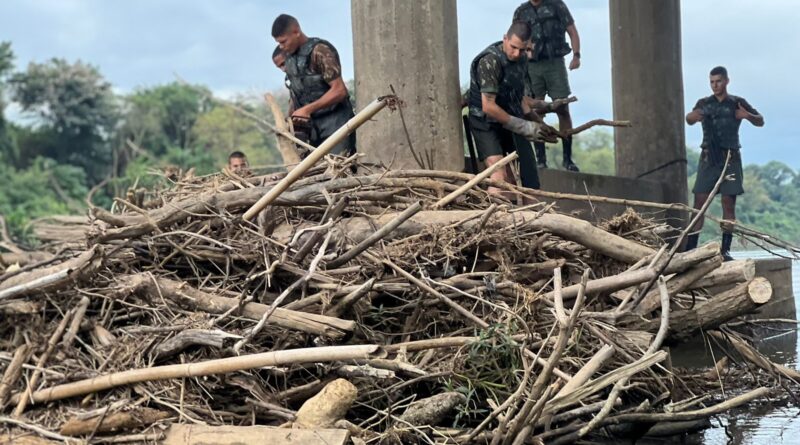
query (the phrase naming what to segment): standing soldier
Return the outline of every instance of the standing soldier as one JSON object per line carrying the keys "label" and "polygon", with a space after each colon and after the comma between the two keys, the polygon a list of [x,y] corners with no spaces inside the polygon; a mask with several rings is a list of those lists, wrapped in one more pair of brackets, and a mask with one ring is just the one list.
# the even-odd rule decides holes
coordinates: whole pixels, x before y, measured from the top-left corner
{"label": "standing soldier", "polygon": [[[739,130],[742,120],[746,120],[756,127],[763,127],[764,119],[745,99],[728,94],[727,89],[729,80],[726,68],[720,66],[712,69],[710,73],[710,84],[713,95],[700,99],[692,110],[686,117],[687,124],[693,125],[701,121],[703,132],[702,150],[693,192],[695,197],[694,206],[699,210],[708,199],[725,166],[725,160],[731,155],[725,175],[734,175],[733,180],[724,180],[719,191],[722,196],[723,220],[731,222],[735,221],[735,206],[737,196],[743,194],[743,172],[740,151]],[[731,225],[723,223],[721,228],[723,232],[721,251],[725,261],[731,261],[730,250],[733,238]],[[702,229],[704,220],[700,218],[687,239],[686,250],[694,249],[698,245],[699,233]]]}
{"label": "standing soldier", "polygon": [[[532,95],[537,99],[544,99],[547,94],[552,100],[568,98],[571,93],[564,57],[572,52],[573,56],[569,66],[570,71],[580,68],[580,38],[572,16],[569,10],[562,0],[529,0],[518,7],[514,14],[514,21],[526,21],[531,27],[534,46],[529,64],[530,86]],[[573,138],[570,136],[562,139],[563,153],[563,167],[568,170],[577,172],[579,169],[572,159],[572,146]],[[573,127],[568,105],[567,103],[555,110],[558,116],[560,131],[565,132]],[[539,168],[547,168],[546,154],[544,142],[534,142]],[[569,35],[572,47],[566,41],[565,34]]]}
{"label": "standing soldier", "polygon": [[[477,149],[482,160],[490,167],[502,159],[504,154],[516,150],[519,156],[522,185],[529,188],[539,188],[539,181],[532,150],[528,141],[533,140],[555,139],[555,130],[545,124],[530,121],[522,118],[530,111],[526,95],[527,73],[527,48],[531,34],[530,26],[525,22],[519,21],[512,24],[502,41],[491,45],[480,53],[472,62],[470,72],[470,88],[468,94],[469,118]],[[493,173],[493,180],[511,182],[512,175],[508,166]],[[500,192],[492,187],[491,192]]]}
{"label": "standing soldier", "polygon": [[[310,127],[309,143],[313,146],[318,146],[349,120],[354,114],[347,88],[342,78],[341,67],[338,53],[332,44],[319,38],[309,38],[303,33],[297,20],[291,16],[283,14],[275,19],[272,28],[272,35],[278,43],[285,58],[285,70],[291,95],[296,107],[292,112],[291,117],[296,128]],[[331,150],[332,154],[349,155],[355,151],[355,135],[354,133]]]}

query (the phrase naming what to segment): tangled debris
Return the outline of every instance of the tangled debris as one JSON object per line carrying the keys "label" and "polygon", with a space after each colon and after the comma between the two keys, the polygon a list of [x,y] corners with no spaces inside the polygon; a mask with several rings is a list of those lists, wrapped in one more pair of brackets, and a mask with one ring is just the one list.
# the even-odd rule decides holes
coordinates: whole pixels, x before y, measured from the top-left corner
{"label": "tangled debris", "polygon": [[[705,378],[670,369],[664,347],[753,311],[771,299],[770,282],[756,276],[753,261],[722,263],[716,243],[668,259],[656,224],[631,211],[601,227],[557,212],[545,201],[518,207],[469,183],[473,176],[443,171],[392,171],[362,164],[354,175],[355,158],[331,159],[303,173],[252,219],[253,206],[286,178],[286,174],[243,178],[232,175],[190,179],[136,202],[117,200],[115,213],[93,209],[87,233],[47,252],[17,256],[16,268],[1,264],[0,287],[0,406],[5,406],[3,435],[33,441],[79,439],[92,443],[149,442],[192,443],[190,429],[259,425],[324,432],[332,443],[567,443],[583,438],[613,437],[701,422],[730,408],[767,397],[772,387],[758,387],[714,404],[704,395],[717,389],[726,367]],[[740,338],[731,339],[736,350],[773,375],[796,379],[788,370],[778,369]],[[527,203],[531,197],[525,189],[484,180]],[[659,277],[657,286],[647,292],[642,285]]]}

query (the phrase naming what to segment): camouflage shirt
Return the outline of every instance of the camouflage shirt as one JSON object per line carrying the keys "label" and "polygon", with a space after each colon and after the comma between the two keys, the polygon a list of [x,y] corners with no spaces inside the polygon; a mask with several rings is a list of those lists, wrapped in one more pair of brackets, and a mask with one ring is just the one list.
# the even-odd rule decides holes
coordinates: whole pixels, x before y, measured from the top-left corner
{"label": "camouflage shirt", "polygon": [[[501,84],[503,83],[503,69],[498,56],[491,54],[485,54],[480,60],[477,68],[478,72],[478,77],[480,84],[480,92],[484,94],[492,94],[496,95],[500,93]],[[524,74],[526,75],[524,82],[525,85],[524,96],[530,96],[529,87],[530,82],[527,81],[527,70]]]}
{"label": "camouflage shirt", "polygon": [[566,4],[561,0],[543,0],[538,6],[534,6],[530,1],[526,1],[518,7],[513,16],[514,21],[527,21],[531,27],[534,47],[532,62],[557,58],[567,55],[571,50],[565,35],[567,28],[574,24],[574,20]]}
{"label": "camouflage shirt", "polygon": [[745,99],[737,96],[729,95],[721,102],[712,94],[711,96],[698,100],[693,110],[701,110],[703,117],[702,123],[703,133],[702,148],[717,150],[740,149],[739,132],[741,121],[735,118],[735,114],[739,104],[750,113],[758,114],[757,110],[750,105]]}
{"label": "camouflage shirt", "polygon": [[329,84],[335,80],[341,78],[342,74],[341,65],[338,55],[331,47],[324,43],[319,43],[314,48],[311,55],[310,69],[314,72],[322,75],[323,80]]}

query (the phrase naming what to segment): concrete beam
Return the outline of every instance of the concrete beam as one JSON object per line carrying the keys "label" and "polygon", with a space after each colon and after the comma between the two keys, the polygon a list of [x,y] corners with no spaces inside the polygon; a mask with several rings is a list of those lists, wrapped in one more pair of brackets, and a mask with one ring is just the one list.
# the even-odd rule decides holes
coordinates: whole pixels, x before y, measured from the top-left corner
{"label": "concrete beam", "polygon": [[[358,109],[362,108],[377,97],[389,94],[391,84],[406,105],[403,110],[408,136],[404,129],[398,112],[385,111],[358,131],[358,151],[366,154],[368,162],[381,162],[394,168],[430,168],[444,170],[462,171],[464,167],[462,126],[460,107],[460,87],[458,67],[458,37],[456,0],[351,0],[355,67],[355,87]],[[418,158],[423,159],[423,167],[413,157],[409,145],[409,139]]]}
{"label": "concrete beam", "polygon": [[631,120],[634,128],[615,129],[616,169],[619,176],[652,180],[665,183],[665,199],[669,202],[687,203],[687,175],[684,120],[685,115],[682,70],[680,0],[643,1],[639,0],[610,0],[610,15],[614,119]]}

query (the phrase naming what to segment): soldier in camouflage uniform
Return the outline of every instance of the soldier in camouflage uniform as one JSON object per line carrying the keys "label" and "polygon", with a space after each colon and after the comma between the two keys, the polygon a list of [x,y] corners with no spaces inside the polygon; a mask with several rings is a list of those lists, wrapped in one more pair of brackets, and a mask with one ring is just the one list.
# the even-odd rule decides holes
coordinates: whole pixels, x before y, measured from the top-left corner
{"label": "soldier in camouflage uniform", "polygon": [[[734,176],[733,180],[727,180],[722,183],[720,190],[722,197],[723,217],[724,221],[735,221],[735,206],[737,196],[743,194],[743,172],[740,152],[739,129],[742,121],[746,120],[758,128],[764,126],[764,118],[745,99],[728,94],[727,87],[729,80],[727,70],[723,67],[715,67],[710,73],[710,83],[713,95],[699,100],[693,109],[686,117],[687,124],[693,125],[701,121],[703,132],[702,150],[693,192],[695,197],[695,208],[700,209],[708,199],[725,166],[725,161],[730,153],[730,160],[725,174]],[[726,262],[731,260],[730,251],[733,237],[730,224],[722,223],[723,232],[721,252]],[[702,217],[693,228],[687,240],[686,251],[696,247],[704,222]]]}
{"label": "soldier in camouflage uniform", "polygon": [[[519,156],[521,180],[524,187],[539,188],[539,179],[532,150],[529,141],[550,138],[555,134],[555,130],[546,125],[522,119],[530,110],[526,89],[527,85],[527,49],[531,32],[528,23],[519,21],[513,23],[501,42],[494,43],[477,55],[470,66],[470,88],[467,95],[470,122],[477,149],[482,160],[489,166],[501,160],[505,154],[516,150]],[[493,173],[491,178],[500,181],[512,182],[513,174],[508,166]],[[492,188],[491,192],[499,193],[499,190]]]}
{"label": "soldier in camouflage uniform", "polygon": [[[290,115],[296,126],[302,126],[310,120],[311,129],[309,143],[313,146],[318,146],[349,120],[354,114],[347,88],[342,78],[341,66],[338,53],[332,44],[319,38],[309,38],[303,33],[297,20],[291,16],[282,13],[274,22],[272,28],[272,35],[278,43],[285,57],[285,70],[289,89],[296,107]],[[347,155],[355,153],[355,132],[331,150],[332,154]]]}
{"label": "soldier in camouflage uniform", "polygon": [[[514,14],[514,22],[519,20],[528,22],[532,30],[532,39],[534,46],[529,62],[530,90],[535,99],[543,99],[547,96],[554,100],[568,98],[571,93],[564,57],[572,51],[573,55],[569,65],[570,71],[580,68],[580,38],[571,13],[562,0],[529,0],[518,7]],[[563,168],[572,171],[580,171],[572,158],[572,137],[562,139],[563,155]],[[555,110],[559,120],[560,131],[566,131],[573,127],[568,105],[566,104]],[[547,168],[545,143],[534,143],[539,168]],[[569,35],[572,49],[566,40],[565,34]]]}

